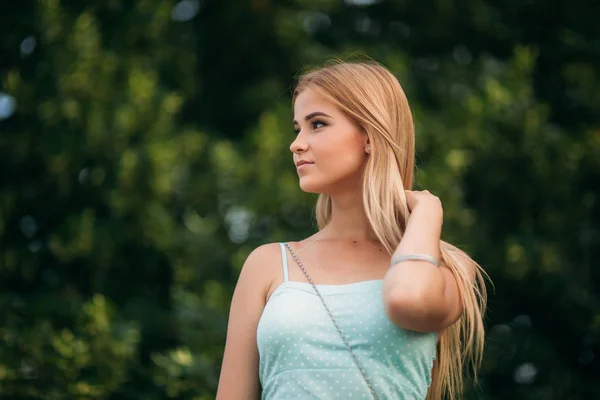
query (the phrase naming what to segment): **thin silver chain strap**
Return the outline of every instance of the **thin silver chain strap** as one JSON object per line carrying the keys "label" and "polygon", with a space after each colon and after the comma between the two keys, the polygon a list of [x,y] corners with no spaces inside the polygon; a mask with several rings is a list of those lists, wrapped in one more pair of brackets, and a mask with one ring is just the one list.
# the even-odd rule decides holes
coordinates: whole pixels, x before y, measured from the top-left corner
{"label": "thin silver chain strap", "polygon": [[374,400],[377,400],[377,397],[375,393],[371,383],[365,371],[349,344],[341,329],[337,323],[325,301],[321,294],[315,285],[308,272],[299,259],[291,247],[288,243],[284,243],[287,248],[294,259],[315,291],[327,312],[329,316],[341,338],[343,342],[346,347],[364,379],[369,389]]}

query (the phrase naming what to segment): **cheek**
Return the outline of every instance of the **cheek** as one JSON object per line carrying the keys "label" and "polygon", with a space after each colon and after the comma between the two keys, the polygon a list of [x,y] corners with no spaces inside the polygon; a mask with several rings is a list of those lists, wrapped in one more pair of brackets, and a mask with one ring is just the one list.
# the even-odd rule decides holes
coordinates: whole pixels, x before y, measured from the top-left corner
{"label": "cheek", "polygon": [[362,153],[354,149],[347,148],[345,149],[338,149],[327,157],[318,161],[316,171],[315,178],[322,182],[324,184],[331,184],[336,182],[359,177],[364,166],[366,160]]}
{"label": "cheek", "polygon": [[362,142],[355,141],[347,136],[345,140],[335,140],[330,137],[319,137],[324,140],[311,143],[311,154],[316,164],[313,168],[305,170],[300,176],[299,184],[303,191],[313,193],[321,193],[326,192],[338,183],[354,181],[360,178],[362,170],[366,161],[366,155],[364,151]]}
{"label": "cheek", "polygon": [[323,160],[323,166],[328,172],[341,175],[352,175],[361,170],[364,164],[365,160],[364,154],[358,146],[354,145],[350,146],[346,143],[345,145],[341,144],[338,146],[331,146],[333,147],[328,157]]}

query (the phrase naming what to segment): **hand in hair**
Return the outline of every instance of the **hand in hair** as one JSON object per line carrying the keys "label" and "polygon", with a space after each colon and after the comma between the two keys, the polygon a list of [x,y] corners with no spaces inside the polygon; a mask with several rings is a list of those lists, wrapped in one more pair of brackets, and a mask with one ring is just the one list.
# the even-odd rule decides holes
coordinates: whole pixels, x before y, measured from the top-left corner
{"label": "hand in hair", "polygon": [[408,208],[411,214],[418,208],[423,209],[427,209],[429,213],[434,216],[438,216],[440,224],[443,222],[443,209],[442,204],[439,198],[426,190],[422,191],[415,191],[405,190],[405,194]]}
{"label": "hand in hair", "polygon": [[[439,331],[452,324],[460,317],[463,308],[455,276],[445,263],[438,267],[426,261],[411,260],[398,263],[390,268],[384,280],[383,298],[388,318],[402,328],[418,331]],[[405,191],[407,203],[410,214],[404,234],[392,257],[414,254],[425,254],[437,260],[441,260],[440,241],[443,219],[443,211],[440,199],[427,191]]]}

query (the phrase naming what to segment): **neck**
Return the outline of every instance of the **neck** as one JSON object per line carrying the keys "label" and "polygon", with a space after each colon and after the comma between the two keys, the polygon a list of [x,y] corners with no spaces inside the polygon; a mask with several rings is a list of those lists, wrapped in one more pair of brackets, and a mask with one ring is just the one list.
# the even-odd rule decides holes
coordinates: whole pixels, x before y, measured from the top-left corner
{"label": "neck", "polygon": [[374,233],[371,228],[366,215],[362,199],[362,195],[360,192],[356,193],[350,193],[332,196],[332,214],[329,222],[318,234],[321,240],[333,239],[337,240],[360,241],[378,241]]}

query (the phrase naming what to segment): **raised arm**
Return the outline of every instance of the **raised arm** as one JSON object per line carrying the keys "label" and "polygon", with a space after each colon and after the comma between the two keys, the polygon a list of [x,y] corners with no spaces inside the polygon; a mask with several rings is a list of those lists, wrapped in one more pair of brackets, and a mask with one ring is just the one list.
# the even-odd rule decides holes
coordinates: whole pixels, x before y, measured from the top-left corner
{"label": "raised arm", "polygon": [[260,398],[259,369],[259,357],[256,338],[257,326],[265,305],[267,291],[273,279],[272,271],[269,267],[278,256],[278,248],[276,244],[268,244],[255,249],[248,257],[242,268],[234,293],[231,304],[226,343],[216,399],[221,400],[255,400]]}
{"label": "raised arm", "polygon": [[[391,267],[384,280],[383,293],[383,301],[387,316],[395,324],[405,329],[423,332],[440,331],[458,320],[462,313],[463,306],[456,278],[452,270],[443,263],[438,267],[426,261],[403,261]],[[407,202],[411,212],[405,233],[393,256],[413,254],[424,254],[432,256],[435,260],[440,260],[440,239],[443,216],[443,212],[440,200],[428,192],[407,192]],[[475,265],[466,257],[460,263],[464,269],[463,273],[470,277],[473,283],[475,278]]]}

